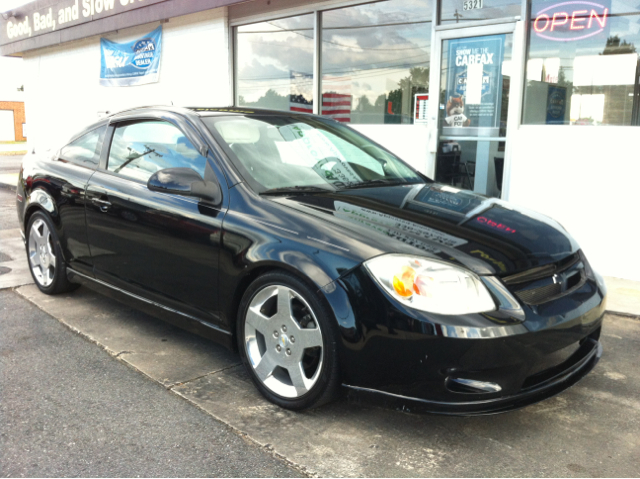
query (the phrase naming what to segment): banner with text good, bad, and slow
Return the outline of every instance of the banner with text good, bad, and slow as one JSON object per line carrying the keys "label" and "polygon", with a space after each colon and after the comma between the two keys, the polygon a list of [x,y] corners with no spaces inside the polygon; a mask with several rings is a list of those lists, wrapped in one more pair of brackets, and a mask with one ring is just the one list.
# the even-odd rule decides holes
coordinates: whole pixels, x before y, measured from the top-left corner
{"label": "banner with text good, bad, and slow", "polygon": [[122,43],[113,42],[101,37],[101,60],[100,85],[110,87],[134,86],[158,82],[159,77],[162,36],[162,25],[143,37],[130,42]]}

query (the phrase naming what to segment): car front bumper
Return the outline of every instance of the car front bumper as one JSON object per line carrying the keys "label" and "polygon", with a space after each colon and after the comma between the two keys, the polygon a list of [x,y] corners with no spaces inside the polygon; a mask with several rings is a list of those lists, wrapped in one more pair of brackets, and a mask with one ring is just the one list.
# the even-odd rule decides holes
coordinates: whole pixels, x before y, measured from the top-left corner
{"label": "car front bumper", "polygon": [[332,305],[341,294],[350,307],[334,308],[342,334],[341,360],[344,382],[352,397],[410,410],[462,415],[493,414],[523,407],[555,395],[573,385],[594,368],[603,353],[599,339],[605,308],[606,289],[596,277],[588,279],[582,287],[557,301],[535,308],[522,304],[525,317],[518,320],[500,312],[452,317],[439,316],[406,308],[391,299],[363,269],[357,269],[342,278],[329,298]]}
{"label": "car front bumper", "polygon": [[464,416],[487,415],[502,413],[521,408],[538,402],[556,395],[574,385],[593,369],[602,355],[602,346],[600,342],[589,338],[583,352],[577,357],[572,359],[567,367],[560,370],[552,377],[542,383],[512,395],[496,397],[490,399],[443,401],[437,401],[406,396],[357,386],[343,385],[350,390],[350,397],[357,402],[361,401],[402,410],[408,412],[423,412]]}

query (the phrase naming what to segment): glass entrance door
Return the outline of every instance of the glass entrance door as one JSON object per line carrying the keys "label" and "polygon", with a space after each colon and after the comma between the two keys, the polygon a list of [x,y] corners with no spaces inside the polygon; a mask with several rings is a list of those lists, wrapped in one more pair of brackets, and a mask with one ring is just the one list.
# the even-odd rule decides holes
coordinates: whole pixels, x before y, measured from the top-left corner
{"label": "glass entrance door", "polygon": [[436,156],[436,181],[459,188],[468,189],[492,197],[501,197],[504,183],[507,120],[513,64],[512,59],[514,33],[502,33],[452,38],[443,38],[444,34],[450,37],[462,31],[439,32],[441,44],[441,69],[438,122],[438,146]]}

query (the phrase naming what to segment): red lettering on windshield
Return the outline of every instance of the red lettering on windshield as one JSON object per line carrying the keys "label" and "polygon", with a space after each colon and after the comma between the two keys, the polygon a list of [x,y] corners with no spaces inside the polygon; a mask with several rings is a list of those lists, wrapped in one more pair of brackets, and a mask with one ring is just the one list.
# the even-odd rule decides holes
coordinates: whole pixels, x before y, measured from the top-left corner
{"label": "red lettering on windshield", "polygon": [[508,226],[501,223],[496,222],[483,216],[479,216],[476,220],[480,223],[484,224],[488,226],[508,233],[516,233],[516,230]]}

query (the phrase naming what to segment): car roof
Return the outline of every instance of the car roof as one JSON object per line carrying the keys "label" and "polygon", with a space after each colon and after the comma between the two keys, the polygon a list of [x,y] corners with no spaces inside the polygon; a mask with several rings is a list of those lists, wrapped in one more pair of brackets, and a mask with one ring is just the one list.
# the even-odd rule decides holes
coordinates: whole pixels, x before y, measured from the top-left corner
{"label": "car roof", "polygon": [[264,116],[265,115],[286,115],[290,116],[305,115],[310,115],[307,113],[295,112],[283,110],[275,110],[259,108],[237,107],[230,106],[232,107],[188,107],[188,109],[193,111],[201,116],[206,116],[239,115],[245,116],[258,115]]}
{"label": "car roof", "polygon": [[214,107],[202,107],[198,106],[184,107],[161,105],[151,105],[147,106],[142,106],[124,109],[113,113],[108,114],[107,118],[111,118],[146,110],[156,110],[169,111],[182,114],[188,116],[192,115],[203,116],[223,116],[236,115],[240,116],[253,115],[286,115],[290,116],[311,115],[306,113],[258,108],[252,108],[228,106]]}

